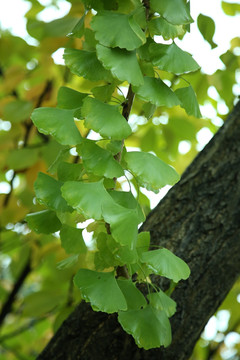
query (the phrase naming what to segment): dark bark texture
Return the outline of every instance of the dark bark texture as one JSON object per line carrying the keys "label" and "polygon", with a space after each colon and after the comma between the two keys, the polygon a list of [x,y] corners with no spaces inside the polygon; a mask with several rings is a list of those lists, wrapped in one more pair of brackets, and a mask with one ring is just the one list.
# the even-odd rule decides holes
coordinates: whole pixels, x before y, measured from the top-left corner
{"label": "dark bark texture", "polygon": [[[177,312],[171,319],[173,338],[172,344],[166,349],[161,348],[147,351],[138,348],[131,337],[122,330],[116,319],[116,314],[110,315],[100,312],[94,313],[88,304],[82,302],[63,324],[45,349],[38,358],[42,360],[99,360],[124,360],[128,359],[139,360],[187,360],[191,354],[194,346],[210,316],[214,313],[229,291],[239,275],[240,269],[240,101],[234,109],[223,126],[199,155],[195,159],[182,176],[180,182],[173,187],[166,196],[150,214],[143,225],[142,230],[151,231],[151,243],[166,247],[185,260],[191,268],[191,277],[186,281],[181,281],[175,289],[172,296],[178,305]],[[157,276],[154,280],[164,289],[165,283]]]}

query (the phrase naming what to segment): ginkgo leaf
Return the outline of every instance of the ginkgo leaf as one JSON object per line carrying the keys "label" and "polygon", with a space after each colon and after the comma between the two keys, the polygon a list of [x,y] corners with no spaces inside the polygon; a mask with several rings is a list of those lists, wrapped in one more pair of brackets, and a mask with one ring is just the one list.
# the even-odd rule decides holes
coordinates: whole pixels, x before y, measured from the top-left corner
{"label": "ginkgo leaf", "polygon": [[143,295],[140,290],[138,290],[134,283],[130,280],[124,279],[117,279],[118,286],[119,286],[124,296],[127,303],[127,309],[130,310],[135,310],[140,309],[146,306],[147,304],[145,297]]}
{"label": "ginkgo leaf", "polygon": [[161,346],[167,347],[171,342],[171,328],[169,320],[167,316],[164,311],[157,310],[149,305],[148,304],[145,308],[137,310],[133,310],[123,311],[119,312],[118,319],[119,322],[123,328],[128,334],[132,335],[137,345],[141,348],[143,347],[146,350],[153,348],[157,348]]}
{"label": "ginkgo leaf", "polygon": [[41,233],[46,234],[53,233],[57,231],[61,228],[62,225],[57,216],[55,212],[50,210],[44,210],[42,211],[26,215],[26,220],[29,228],[37,233]]}
{"label": "ginkgo leaf", "polygon": [[95,81],[100,80],[111,81],[112,79],[111,73],[104,68],[97,58],[95,52],[75,49],[65,49],[63,57],[65,61],[66,66],[68,66],[73,74],[84,77],[89,80]]}
{"label": "ginkgo leaf", "polygon": [[153,293],[149,293],[147,296],[152,307],[153,307],[159,310],[163,310],[169,318],[170,317],[176,312],[176,302],[167,295],[161,290],[160,291]]}
{"label": "ginkgo leaf", "polygon": [[137,152],[127,152],[124,157],[128,168],[136,177],[140,185],[146,188],[146,189],[158,192],[160,188],[166,185],[173,185],[179,180],[179,176],[175,170],[170,166],[157,157],[149,153],[143,152]]}
{"label": "ginkgo leaf", "polygon": [[100,11],[97,15],[93,17],[91,24],[92,29],[95,31],[95,37],[99,42],[101,44],[113,48],[117,47],[126,49],[130,51],[135,49],[139,47],[145,43],[146,39],[145,35],[138,23],[135,20],[133,16],[125,14],[116,13],[108,11]]}
{"label": "ginkgo leaf", "polygon": [[151,56],[152,63],[156,66],[161,70],[163,70],[177,74],[181,74],[198,70],[200,68],[196,61],[192,57],[189,53],[182,50],[174,43],[169,45],[163,44],[158,44],[150,44],[149,49]]}
{"label": "ginkgo leaf", "polygon": [[124,191],[120,191],[110,190],[109,193],[116,203],[128,209],[133,209],[137,210],[139,221],[139,223],[144,221],[145,220],[145,216],[138,202],[131,192]]}
{"label": "ginkgo leaf", "polygon": [[108,178],[117,178],[124,175],[124,171],[120,164],[116,161],[110,152],[106,150],[101,148],[97,145],[96,145],[94,141],[88,140],[84,140],[82,144],[77,147],[77,152],[81,155],[83,162],[84,167],[87,171],[99,176],[104,176]]}
{"label": "ginkgo leaf", "polygon": [[85,97],[89,95],[88,94],[79,92],[70,88],[63,86],[59,88],[57,99],[57,104],[58,108],[67,109],[77,109],[81,107],[82,106],[82,102]]}
{"label": "ginkgo leaf", "polygon": [[82,108],[82,115],[85,119],[85,126],[97,132],[102,136],[116,140],[121,140],[128,137],[131,133],[131,129],[124,117],[120,114],[118,106],[109,105],[102,102],[93,98],[89,97],[84,100]]}
{"label": "ginkgo leaf", "polygon": [[158,78],[148,77],[144,77],[144,84],[137,87],[133,87],[133,91],[136,93],[141,100],[148,101],[153,104],[157,106],[161,106],[172,107],[180,104],[180,102],[178,98],[175,94],[162,80]]}
{"label": "ginkgo leaf", "polygon": [[105,68],[111,71],[112,75],[116,78],[122,81],[127,81],[131,84],[137,86],[143,84],[143,77],[136,55],[135,51],[128,51],[124,49],[116,48],[109,48],[99,44],[96,46],[97,56],[102,63]]}
{"label": "ginkgo leaf", "polygon": [[81,164],[76,164],[64,162],[60,162],[57,168],[57,171],[58,179],[65,182],[66,181],[76,181],[81,179],[81,177],[83,170],[83,165]]}
{"label": "ginkgo leaf", "polygon": [[91,303],[92,308],[96,311],[100,311],[109,313],[113,313],[118,311],[127,309],[127,304],[124,296],[118,285],[113,272],[98,272],[86,269],[80,269],[77,273],[74,278],[74,283],[81,291],[81,295],[84,300]]}
{"label": "ginkgo leaf", "polygon": [[185,109],[188,115],[192,115],[198,118],[201,118],[202,115],[201,114],[197,100],[196,95],[191,85],[190,86],[182,88],[177,89],[175,92],[175,93],[181,102],[180,106]]}
{"label": "ginkgo leaf", "polygon": [[69,254],[75,254],[86,253],[87,249],[82,234],[82,229],[75,228],[64,224],[61,229],[60,232],[61,244],[65,251]]}
{"label": "ginkgo leaf", "polygon": [[113,202],[109,203],[111,202],[103,204],[102,209],[103,217],[106,222],[110,224],[111,233],[114,239],[122,245],[124,246],[127,245],[130,249],[134,249],[137,241],[138,227],[139,222],[138,213],[137,209],[127,209]]}
{"label": "ginkgo leaf", "polygon": [[152,37],[155,35],[161,35],[164,39],[165,40],[173,39],[176,37],[183,35],[185,32],[183,26],[179,25],[175,25],[171,24],[162,17],[157,17],[159,18],[154,18],[150,20],[148,24],[150,33]]}
{"label": "ginkgo leaf", "polygon": [[40,172],[38,175],[37,179],[34,184],[34,188],[38,202],[45,205],[51,209],[54,210],[64,212],[72,211],[72,207],[68,206],[66,201],[61,195],[61,187],[63,183],[54,179],[46,174]]}
{"label": "ginkgo leaf", "polygon": [[110,84],[102,86],[98,86],[91,89],[91,91],[95,98],[103,102],[107,102],[110,101],[115,88],[115,84],[113,83],[114,84]]}
{"label": "ginkgo leaf", "polygon": [[190,270],[188,266],[185,262],[170,251],[164,248],[162,249],[154,250],[142,253],[141,257],[143,262],[147,263],[147,265],[154,273],[168,278],[174,280],[172,281],[177,282],[182,279],[186,280],[190,274]]}
{"label": "ginkgo leaf", "polygon": [[86,217],[91,218],[98,220],[102,219],[102,209],[105,203],[112,202],[112,199],[108,193],[103,185],[103,179],[98,182],[86,183],[82,182],[68,181],[62,186],[62,196],[67,202],[71,206]]}
{"label": "ginkgo leaf", "polygon": [[69,110],[54,108],[37,108],[32,112],[31,118],[34,124],[38,129],[42,133],[46,135],[52,135],[60,144],[65,145],[75,145],[81,142],[82,138],[74,122],[74,110]]}
{"label": "ginkgo leaf", "polygon": [[183,0],[160,0],[162,1],[156,0],[151,0],[150,2],[150,6],[153,11],[158,13],[169,22],[173,24],[178,25],[192,23],[193,21],[192,17],[190,15],[189,9]]}
{"label": "ginkgo leaf", "polygon": [[213,38],[215,31],[215,24],[214,20],[210,17],[204,15],[200,13],[197,19],[197,23],[199,30],[206,41],[210,44],[212,49],[216,48],[218,44],[214,43]]}

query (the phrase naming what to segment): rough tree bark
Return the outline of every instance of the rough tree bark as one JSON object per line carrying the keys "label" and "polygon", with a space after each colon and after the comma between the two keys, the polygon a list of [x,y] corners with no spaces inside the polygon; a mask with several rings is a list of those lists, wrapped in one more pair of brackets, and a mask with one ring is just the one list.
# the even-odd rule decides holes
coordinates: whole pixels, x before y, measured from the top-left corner
{"label": "rough tree bark", "polygon": [[[95,360],[99,359],[112,360],[134,359],[143,360],[187,360],[191,354],[194,346],[210,316],[215,312],[233,285],[240,271],[240,101],[234,109],[223,126],[188,168],[183,175],[179,183],[174,186],[160,203],[148,216],[142,228],[150,231],[152,244],[156,244],[166,247],[185,260],[191,268],[191,276],[187,281],[183,281],[177,286],[172,295],[178,305],[177,312],[171,320],[173,339],[172,344],[166,349],[157,349],[146,351],[137,347],[131,336],[125,334],[116,320],[116,316],[93,312],[88,304],[82,302],[64,323],[38,358],[42,360]],[[164,286],[160,279],[156,277],[155,281]]]}

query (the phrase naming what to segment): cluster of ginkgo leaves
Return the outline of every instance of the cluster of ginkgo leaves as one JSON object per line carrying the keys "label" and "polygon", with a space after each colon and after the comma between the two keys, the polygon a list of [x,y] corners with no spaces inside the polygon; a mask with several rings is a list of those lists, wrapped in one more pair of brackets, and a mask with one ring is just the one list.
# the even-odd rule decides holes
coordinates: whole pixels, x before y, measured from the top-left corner
{"label": "cluster of ginkgo leaves", "polygon": [[[141,205],[131,191],[122,191],[120,178],[132,174],[138,187],[142,187],[155,192],[167,184],[172,185],[178,181],[179,177],[175,170],[152,153],[127,150],[123,141],[130,136],[132,131],[128,121],[135,97],[145,103],[144,112],[145,118],[150,118],[158,107],[165,106],[170,108],[179,105],[186,110],[187,114],[199,117],[200,113],[195,94],[190,84],[183,88],[178,88],[175,92],[160,79],[159,71],[166,71],[177,76],[200,69],[190,54],[180,49],[174,42],[174,38],[183,36],[189,29],[189,24],[193,21],[190,15],[189,4],[182,0],[153,0],[149,1],[131,0],[120,1],[96,0],[83,0],[85,13],[68,36],[82,40],[80,49],[66,48],[64,54],[65,63],[72,73],[90,83],[98,81],[98,86],[94,85],[90,92],[85,93],[66,87],[60,87],[58,94],[57,108],[40,107],[33,111],[32,120],[40,133],[51,136],[64,147],[50,168],[49,175],[40,172],[34,186],[38,202],[44,206],[44,210],[27,216],[28,227],[38,233],[48,234],[60,231],[61,245],[70,256],[64,262],[63,266],[71,266],[81,254],[85,254],[88,250],[83,238],[82,231],[77,225],[80,220],[94,219],[90,226],[95,242],[94,268],[80,268],[74,278],[75,285],[80,289],[82,298],[91,304],[93,310],[111,313],[117,312],[119,321],[124,330],[133,336],[138,346],[147,349],[163,346],[168,346],[171,342],[171,329],[169,319],[175,312],[176,304],[170,297],[152,283],[150,275],[154,274],[166,277],[176,283],[182,279],[187,279],[190,273],[188,266],[179,258],[166,249],[149,250],[150,242],[150,234],[146,232],[138,233],[139,226],[145,218]],[[65,162],[66,154],[75,149],[78,155],[74,163]],[[154,35],[160,35],[166,40],[173,39],[171,44],[161,44],[154,41]],[[146,282],[148,293],[145,297],[136,286],[141,282]],[[127,95],[123,96],[122,87],[127,87]],[[93,132],[98,134],[97,140],[93,140]]]}

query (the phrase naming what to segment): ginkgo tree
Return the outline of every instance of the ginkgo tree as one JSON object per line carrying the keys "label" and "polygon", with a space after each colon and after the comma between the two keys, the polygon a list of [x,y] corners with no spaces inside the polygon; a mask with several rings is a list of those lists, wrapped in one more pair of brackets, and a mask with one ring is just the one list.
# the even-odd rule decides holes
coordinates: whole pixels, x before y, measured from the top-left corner
{"label": "ginkgo tree", "polygon": [[[83,1],[85,9],[83,16],[71,31],[71,37],[83,38],[82,49],[66,48],[63,56],[67,67],[75,75],[91,81],[100,81],[99,86],[91,88],[89,92],[83,93],[67,87],[60,87],[56,108],[41,107],[34,110],[30,117],[40,133],[53,136],[55,140],[66,147],[62,152],[75,148],[79,157],[74,164],[64,161],[62,156],[58,155],[51,170],[51,176],[40,172],[34,186],[37,201],[47,209],[27,216],[28,227],[39,233],[48,233],[60,231],[61,243],[66,252],[72,254],[63,264],[75,262],[79,255],[87,251],[81,231],[76,226],[79,215],[85,220],[94,219],[92,226],[97,249],[95,255],[93,268],[80,268],[74,278],[74,284],[80,289],[82,298],[89,303],[95,311],[101,311],[109,313],[118,312],[118,319],[124,330],[133,336],[138,346],[148,349],[163,346],[168,346],[171,342],[171,331],[168,317],[173,315],[173,301],[151,282],[151,274],[156,274],[170,279],[175,283],[188,278],[190,271],[186,263],[166,249],[149,250],[151,235],[147,232],[138,235],[138,225],[144,221],[145,217],[138,199],[133,196],[130,184],[129,191],[122,191],[119,178],[128,176],[126,171],[135,178],[138,193],[140,187],[156,192],[166,185],[173,185],[180,179],[175,170],[153,154],[146,152],[132,151],[125,146],[125,141],[132,133],[128,120],[130,113],[134,107],[134,97],[139,98],[143,105],[151,104],[156,109],[160,106],[172,107],[179,105],[185,109],[188,114],[198,117],[200,113],[195,93],[190,84],[174,91],[161,78],[159,71],[166,71],[176,76],[198,70],[199,66],[190,54],[180,49],[174,42],[174,37],[183,36],[192,20],[188,4],[182,1],[142,3],[138,1],[119,2],[117,8],[115,3]],[[153,38],[163,26],[165,37],[173,40],[169,45],[156,43]],[[138,284],[144,282],[148,285],[148,294],[146,299],[138,288]],[[93,140],[88,138],[92,131],[99,135],[98,140]],[[121,92],[122,85],[128,89],[126,97]],[[150,329],[145,323],[151,323]]]}

